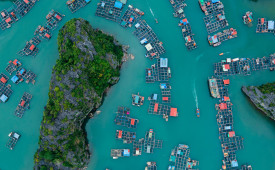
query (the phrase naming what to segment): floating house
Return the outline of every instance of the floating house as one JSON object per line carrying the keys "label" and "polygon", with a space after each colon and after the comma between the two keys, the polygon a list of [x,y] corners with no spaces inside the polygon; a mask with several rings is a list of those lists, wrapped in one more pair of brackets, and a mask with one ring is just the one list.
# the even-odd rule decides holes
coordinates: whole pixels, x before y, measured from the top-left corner
{"label": "floating house", "polygon": [[90,1],[91,0],[68,0],[66,3],[71,12],[73,13],[77,11],[81,8],[87,5]]}
{"label": "floating house", "polygon": [[7,144],[6,143],[6,147],[10,149],[11,150],[13,150],[20,137],[20,134],[19,134],[15,132],[11,132],[8,136],[9,136],[9,140]]}
{"label": "floating house", "polygon": [[136,8],[135,8],[131,5],[129,5],[126,11],[123,15],[121,19],[121,23],[120,24],[121,26],[126,28],[127,27],[132,27],[132,25],[134,25],[139,18],[144,15],[144,14],[145,13],[140,10]]}
{"label": "floating house", "polygon": [[130,149],[112,149],[111,152],[111,157],[113,157],[113,159],[118,159],[120,157],[130,157]]}
{"label": "floating house", "polygon": [[127,0],[101,0],[100,3],[97,4],[96,14],[94,15],[101,17],[102,17],[109,20],[120,23],[121,21],[120,17],[121,17],[123,7],[124,7],[127,2]]}
{"label": "floating house", "polygon": [[197,169],[199,162],[195,160],[191,160],[189,156],[190,152],[189,146],[188,145],[180,144],[172,150],[171,153],[169,160],[169,163],[168,170],[175,170],[173,169],[182,170]]}
{"label": "floating house", "polygon": [[136,140],[136,132],[125,131],[121,130],[117,130],[116,133],[116,139],[123,140],[123,143],[127,143],[127,144],[131,143]]}
{"label": "floating house", "polygon": [[157,166],[156,162],[147,162],[146,165],[145,170],[157,170]]}
{"label": "floating house", "polygon": [[160,83],[160,87],[162,96],[162,102],[165,103],[171,103],[171,87],[170,83]]}
{"label": "floating house", "polygon": [[37,47],[38,45],[39,43],[40,45],[41,39],[37,36],[33,38],[29,41],[27,41],[25,47],[20,51],[17,53],[21,56],[36,56],[38,52],[39,51]]}
{"label": "floating house", "polygon": [[144,143],[144,138],[141,139],[137,140],[139,141],[133,141],[133,156],[138,156],[142,154],[142,150]]}
{"label": "floating house", "polygon": [[249,11],[248,10],[244,16],[243,15],[243,20],[244,24],[248,25],[252,23],[253,21],[253,13]]}
{"label": "floating house", "polygon": [[208,41],[210,45],[215,47],[221,45],[222,42],[227,40],[232,39],[237,37],[237,31],[235,29],[231,28],[229,29],[223,30],[223,32],[218,32],[220,33],[215,34],[212,36],[209,35],[208,37]]}
{"label": "floating house", "polygon": [[208,80],[210,92],[211,96],[215,98],[220,98],[219,90],[217,82],[217,79],[213,77],[214,78],[209,78]]}
{"label": "floating house", "polygon": [[129,117],[130,113],[130,110],[128,108],[120,107],[119,106],[114,122],[118,125],[124,126],[130,128],[136,128],[139,121],[138,119],[131,118]]}
{"label": "floating house", "polygon": [[32,95],[28,93],[25,92],[18,105],[14,114],[16,114],[14,115],[20,118],[22,118],[22,117],[27,109],[31,108],[30,107],[29,104],[30,106],[30,101],[32,97]]}
{"label": "floating house", "polygon": [[4,85],[5,84],[6,84],[9,79],[9,77],[2,73],[0,75],[0,84]]}
{"label": "floating house", "polygon": [[184,12],[184,8],[187,6],[185,2],[184,4],[184,0],[170,0],[170,2],[174,10],[174,14],[173,12],[174,17],[180,18],[184,18],[185,16]]}
{"label": "floating house", "polygon": [[144,97],[139,95],[139,92],[136,96],[136,94],[132,94],[132,105],[137,106],[142,106],[144,102]]}
{"label": "floating house", "polygon": [[0,103],[4,103],[7,102],[13,92],[11,89],[11,85],[6,85],[8,86],[4,85],[6,84],[0,83]]}
{"label": "floating house", "polygon": [[11,75],[11,74],[15,71],[22,65],[20,61],[16,59],[13,61],[9,61],[9,63],[5,70]]}
{"label": "floating house", "polygon": [[160,104],[158,101],[152,100],[151,99],[148,110],[148,114],[162,115],[165,120],[168,121],[169,116],[172,117],[177,117],[178,115],[178,113],[177,108],[174,108],[168,105]]}
{"label": "floating house", "polygon": [[160,140],[156,140],[155,137],[155,131],[154,133],[153,129],[149,129],[151,130],[147,131],[144,139],[144,152],[149,153],[153,153],[154,149],[157,148],[162,148],[162,142],[164,141]]}

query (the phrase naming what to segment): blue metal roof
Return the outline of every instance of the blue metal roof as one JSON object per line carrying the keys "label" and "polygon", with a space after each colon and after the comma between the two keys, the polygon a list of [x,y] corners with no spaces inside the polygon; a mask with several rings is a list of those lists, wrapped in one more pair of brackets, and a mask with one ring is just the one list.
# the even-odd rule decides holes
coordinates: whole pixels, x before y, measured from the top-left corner
{"label": "blue metal roof", "polygon": [[6,95],[2,94],[2,97],[1,95],[0,99],[2,102],[6,102],[8,98]]}
{"label": "blue metal roof", "polygon": [[115,8],[121,9],[123,4],[121,2],[117,1],[116,1],[114,5]]}
{"label": "blue metal roof", "polygon": [[15,75],[15,76],[12,77],[11,80],[14,84],[15,83],[17,82],[19,78]]}

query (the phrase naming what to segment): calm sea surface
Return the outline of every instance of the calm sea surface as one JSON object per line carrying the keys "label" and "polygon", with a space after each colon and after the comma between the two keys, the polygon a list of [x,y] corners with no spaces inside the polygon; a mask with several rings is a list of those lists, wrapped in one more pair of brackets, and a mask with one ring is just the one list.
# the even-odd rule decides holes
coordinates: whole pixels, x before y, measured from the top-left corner
{"label": "calm sea surface", "polygon": [[[180,143],[189,145],[191,149],[190,157],[200,161],[200,170],[218,170],[221,166],[222,154],[216,121],[216,112],[214,107],[216,100],[210,97],[208,88],[207,79],[213,72],[212,64],[228,57],[259,57],[266,56],[275,51],[275,37],[270,34],[255,34],[255,22],[252,28],[243,25],[241,17],[248,10],[253,11],[255,20],[259,17],[265,17],[269,19],[275,19],[275,0],[261,0],[254,2],[247,0],[223,0],[225,11],[230,25],[238,30],[238,38],[224,42],[219,48],[210,47],[206,39],[207,33],[203,21],[203,14],[200,9],[197,0],[186,0],[187,5],[185,12],[194,32],[196,41],[199,47],[190,53],[185,47],[180,28],[177,25],[179,20],[173,17],[172,8],[168,0],[129,0],[127,4],[132,4],[145,12],[144,18],[154,30],[164,44],[167,52],[162,56],[169,58],[169,65],[172,70],[172,106],[178,107],[179,118],[172,118],[167,122],[160,116],[148,115],[147,111],[149,104],[148,100],[141,108],[131,106],[131,94],[139,92],[147,98],[152,92],[160,92],[158,83],[152,84],[145,84],[145,69],[154,63],[145,58],[145,50],[139,43],[137,39],[132,33],[133,29],[124,29],[118,24],[95,16],[96,5],[99,0],[94,0],[87,6],[72,15],[64,1],[58,1],[40,0],[28,14],[11,28],[0,32],[0,72],[7,74],[5,68],[9,60],[17,58],[22,61],[24,67],[33,71],[38,75],[35,85],[23,83],[18,85],[12,84],[13,94],[7,103],[0,105],[0,170],[29,170],[33,168],[33,156],[38,146],[39,131],[43,110],[48,98],[48,93],[51,70],[58,56],[57,45],[56,41],[58,30],[53,33],[52,39],[48,42],[44,41],[39,46],[39,54],[35,57],[18,57],[17,52],[24,47],[25,42],[33,37],[34,31],[38,25],[42,24],[46,21],[45,17],[51,9],[57,10],[67,16],[60,24],[58,29],[71,18],[80,17],[89,21],[94,28],[98,28],[113,35],[123,44],[131,45],[130,52],[135,55],[135,59],[124,64],[121,71],[121,81],[110,90],[101,108],[102,113],[89,121],[86,127],[92,155],[88,169],[95,170],[101,170],[108,168],[115,170],[140,170],[144,168],[147,161],[156,161],[159,169],[167,169],[169,157],[171,149]],[[244,137],[244,149],[237,152],[238,164],[251,163],[254,170],[275,170],[274,160],[275,156],[275,123],[264,116],[253,107],[242,93],[240,89],[242,85],[258,85],[269,82],[275,81],[275,72],[261,71],[248,76],[231,76],[230,95],[233,105],[234,123],[236,134]],[[113,123],[117,106],[125,106],[130,107],[132,117],[137,118],[140,122],[136,130],[138,139],[144,137],[146,131],[153,127],[156,133],[156,139],[163,139],[163,149],[156,149],[152,155],[144,153],[139,157],[121,158],[114,161],[110,156],[110,148],[128,148],[132,149],[132,145],[123,144],[115,139],[115,131],[122,128]],[[13,114],[20,99],[25,91],[32,94],[31,109],[27,111],[21,120]],[[5,145],[8,139],[8,134],[12,131],[18,131],[22,136],[20,140],[13,151],[8,150]],[[196,105],[194,91],[196,91],[199,107],[201,111],[201,118],[196,118],[195,113]],[[10,6],[11,2],[0,2],[0,10]],[[155,24],[150,8],[160,23]],[[222,57],[217,54],[222,52],[226,54]]]}

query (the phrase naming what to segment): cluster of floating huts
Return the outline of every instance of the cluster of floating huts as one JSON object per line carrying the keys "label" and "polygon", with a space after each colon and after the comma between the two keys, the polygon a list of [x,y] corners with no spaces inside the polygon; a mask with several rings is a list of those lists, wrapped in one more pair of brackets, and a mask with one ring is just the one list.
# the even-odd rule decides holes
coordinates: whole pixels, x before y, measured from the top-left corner
{"label": "cluster of floating huts", "polygon": [[2,10],[0,13],[1,14],[0,17],[1,17],[0,24],[1,29],[4,30],[11,27],[11,26],[27,14],[32,8],[35,4],[37,0],[18,0],[14,2],[12,3],[14,3],[10,8]]}
{"label": "cluster of floating huts", "polygon": [[184,9],[187,5],[186,6],[185,0],[169,0],[174,10],[174,14],[173,12],[174,17],[176,17],[180,19],[179,23],[178,25],[180,26],[183,36],[183,37],[185,41],[185,46],[186,46],[188,50],[192,50],[197,48],[197,45],[194,39],[194,35],[192,31],[191,26],[189,22],[184,13]]}
{"label": "cluster of floating huts", "polygon": [[56,29],[58,25],[58,24],[62,19],[64,16],[57,11],[51,10],[46,16],[46,22],[43,26],[39,25],[35,31],[34,33],[34,37],[29,41],[27,41],[25,47],[17,53],[21,56],[36,56],[39,50],[37,46],[38,46],[43,39],[49,40],[50,39],[52,35],[52,31]]}
{"label": "cluster of floating huts", "polygon": [[[222,169],[237,169],[239,166],[236,156],[236,151],[244,148],[243,143],[243,138],[235,134],[232,108],[232,104],[229,95],[229,89],[230,79],[227,77],[230,76],[239,74],[244,75],[251,75],[252,71],[257,71],[259,70],[270,69],[272,72],[275,68],[275,54],[271,54],[269,57],[255,58],[250,59],[248,58],[233,58],[235,59],[228,58],[218,63],[214,63],[214,76],[208,79],[209,87],[211,96],[219,100],[215,107],[218,112],[216,116],[219,132],[219,137],[223,153],[223,160]],[[243,165],[241,169],[252,169],[251,165]]]}
{"label": "cluster of floating huts", "polygon": [[77,11],[81,8],[87,5],[90,1],[91,0],[68,0],[66,3],[71,12],[73,13]]}
{"label": "cluster of floating huts", "polygon": [[224,41],[237,37],[237,33],[236,29],[232,28],[227,28],[229,25],[227,20],[225,16],[224,7],[223,3],[219,0],[199,0],[199,4],[200,6],[202,11],[204,12],[205,16],[203,19],[208,33],[208,41],[210,45],[215,47],[218,46]]}
{"label": "cluster of floating huts", "polygon": [[256,33],[271,33],[275,35],[275,24],[274,20],[268,20],[265,18],[259,18],[258,21],[256,29]]}

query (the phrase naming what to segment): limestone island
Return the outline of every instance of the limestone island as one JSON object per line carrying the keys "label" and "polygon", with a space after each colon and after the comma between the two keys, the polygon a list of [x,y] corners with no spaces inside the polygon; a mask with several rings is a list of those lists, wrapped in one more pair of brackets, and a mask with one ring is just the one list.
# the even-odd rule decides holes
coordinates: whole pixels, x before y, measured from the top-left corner
{"label": "limestone island", "polygon": [[92,28],[88,21],[81,19],[73,19],[69,21],[60,29],[57,40],[58,44],[59,56],[53,69],[51,78],[47,104],[44,109],[43,118],[41,124],[39,142],[39,147],[34,157],[34,169],[38,170],[55,169],[81,169],[86,167],[89,162],[90,156],[89,148],[86,135],[85,125],[90,116],[94,114],[103,102],[104,95],[108,89],[119,81],[120,71],[122,63],[123,51],[122,47],[112,36],[105,34],[101,31]]}
{"label": "limestone island", "polygon": [[270,118],[274,120],[275,120],[275,82],[271,83],[268,83],[257,87],[255,86],[242,87],[242,91],[247,95],[252,103],[260,110],[264,113]]}

